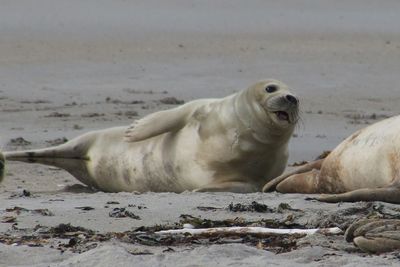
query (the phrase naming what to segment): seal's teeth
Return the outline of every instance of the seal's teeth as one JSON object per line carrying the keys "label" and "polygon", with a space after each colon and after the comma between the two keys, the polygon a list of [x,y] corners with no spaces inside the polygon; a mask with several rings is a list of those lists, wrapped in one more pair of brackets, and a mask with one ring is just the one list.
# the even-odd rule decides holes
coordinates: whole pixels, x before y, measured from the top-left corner
{"label": "seal's teeth", "polygon": [[279,111],[275,112],[275,113],[279,120],[288,121],[289,123],[289,114],[287,112],[283,111]]}

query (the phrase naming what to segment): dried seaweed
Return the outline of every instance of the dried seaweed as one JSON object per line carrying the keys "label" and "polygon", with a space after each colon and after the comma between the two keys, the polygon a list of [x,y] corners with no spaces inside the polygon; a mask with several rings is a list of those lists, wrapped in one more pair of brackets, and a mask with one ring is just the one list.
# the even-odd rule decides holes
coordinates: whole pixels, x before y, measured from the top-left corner
{"label": "dried seaweed", "polygon": [[254,212],[263,212],[261,213],[268,212],[273,212],[273,209],[269,208],[267,205],[259,203],[255,201],[254,201],[250,204],[243,204],[239,203],[235,204],[231,203],[229,204],[228,209],[233,212],[241,212],[245,211]]}

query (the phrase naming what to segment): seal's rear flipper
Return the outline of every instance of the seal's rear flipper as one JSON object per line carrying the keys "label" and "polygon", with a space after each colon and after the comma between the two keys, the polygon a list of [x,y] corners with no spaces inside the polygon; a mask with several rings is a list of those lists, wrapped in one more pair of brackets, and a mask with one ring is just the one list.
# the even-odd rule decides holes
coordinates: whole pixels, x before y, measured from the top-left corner
{"label": "seal's rear flipper", "polygon": [[17,151],[3,152],[4,156],[7,161],[17,161],[29,163],[38,163],[58,167],[67,171],[70,173],[80,181],[85,184],[92,187],[97,187],[97,184],[91,179],[87,169],[87,164],[90,159],[86,154],[87,148],[90,142],[78,142],[83,138],[87,138],[91,135],[87,135],[77,139],[72,140],[64,144],[58,146],[41,149],[33,150]]}
{"label": "seal's rear flipper", "polygon": [[319,201],[331,203],[344,202],[370,201],[380,201],[389,203],[400,204],[400,189],[396,187],[386,187],[384,188],[370,188],[360,189],[340,194],[324,194],[316,198]]}
{"label": "seal's rear flipper", "polygon": [[315,169],[311,170],[312,171],[292,175],[287,178],[281,182],[276,186],[276,191],[283,193],[308,193],[312,194],[321,192],[318,186],[319,175],[320,171]]}
{"label": "seal's rear flipper", "polygon": [[55,166],[56,162],[60,160],[72,159],[81,160],[89,160],[82,152],[80,147],[76,146],[72,146],[70,142],[65,144],[58,146],[41,149],[31,150],[15,151],[3,152],[4,156],[7,160],[14,161],[18,161],[30,163],[38,163]]}
{"label": "seal's rear flipper", "polygon": [[322,163],[324,159],[321,159],[314,161],[306,164],[292,171],[285,173],[282,175],[277,177],[265,184],[262,190],[262,192],[267,192],[275,190],[278,185],[286,179],[294,175],[306,173],[311,171],[315,169],[316,170],[320,170]]}
{"label": "seal's rear flipper", "polygon": [[93,137],[93,133],[88,133],[77,138],[71,140],[66,143],[56,146],[40,149],[16,151],[3,152],[4,156],[6,160],[14,161],[18,161],[30,163],[38,163],[60,167],[61,166],[56,165],[57,162],[68,159],[83,160],[89,160],[87,153],[88,149],[91,145],[94,139]]}

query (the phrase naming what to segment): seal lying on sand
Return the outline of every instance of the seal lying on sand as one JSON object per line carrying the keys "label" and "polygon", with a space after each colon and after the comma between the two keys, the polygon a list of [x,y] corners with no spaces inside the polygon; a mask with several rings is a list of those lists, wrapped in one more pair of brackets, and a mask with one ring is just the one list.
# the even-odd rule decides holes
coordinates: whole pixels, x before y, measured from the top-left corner
{"label": "seal lying on sand", "polygon": [[324,159],[314,161],[274,179],[266,184],[263,189],[264,192],[272,190],[276,187],[277,191],[285,193],[327,193],[316,199],[327,202],[337,202],[346,201],[350,202],[361,201],[381,201],[393,203],[400,203],[400,116],[395,116],[369,126],[356,132],[341,143]]}
{"label": "seal lying on sand", "polygon": [[176,108],[151,114],[137,121],[130,128],[120,127],[91,132],[76,138],[60,146],[37,150],[14,152],[4,152],[6,160],[20,161],[52,165],[66,170],[83,183],[91,187],[109,192],[130,191],[182,192],[186,190],[248,192],[260,191],[265,182],[279,175],[284,171],[288,156],[288,143],[298,119],[298,99],[288,91],[287,85],[275,80],[267,80],[256,83],[247,89],[221,99],[205,99],[193,101]]}

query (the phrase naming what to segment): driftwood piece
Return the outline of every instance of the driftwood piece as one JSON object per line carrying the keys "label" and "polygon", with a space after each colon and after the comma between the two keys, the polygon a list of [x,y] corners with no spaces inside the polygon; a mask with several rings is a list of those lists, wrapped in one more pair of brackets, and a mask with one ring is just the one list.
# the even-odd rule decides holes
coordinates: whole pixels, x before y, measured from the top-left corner
{"label": "driftwood piece", "polygon": [[169,235],[186,234],[207,236],[228,235],[255,235],[259,236],[282,235],[293,235],[297,234],[304,235],[310,235],[318,233],[323,234],[339,234],[343,232],[339,227],[329,228],[303,229],[279,229],[260,227],[217,227],[214,228],[188,229],[190,228],[171,230],[167,230],[155,232],[156,234],[165,235]]}

